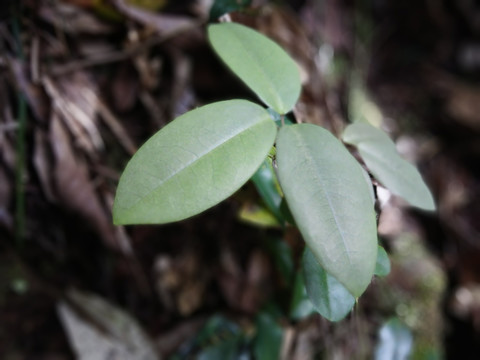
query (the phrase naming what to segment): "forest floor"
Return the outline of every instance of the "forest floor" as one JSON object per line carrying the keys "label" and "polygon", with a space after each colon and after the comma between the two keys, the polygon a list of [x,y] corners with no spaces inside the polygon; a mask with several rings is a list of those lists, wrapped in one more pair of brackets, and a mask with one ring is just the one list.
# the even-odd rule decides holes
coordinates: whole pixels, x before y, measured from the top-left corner
{"label": "forest floor", "polygon": [[[414,359],[474,358],[480,349],[480,186],[479,157],[480,107],[478,25],[479,8],[465,1],[434,5],[429,1],[359,7],[351,1],[242,1],[215,1],[217,13],[211,14],[212,1],[122,0],[24,0],[21,6],[12,0],[1,5],[0,38],[0,359],[49,359],[370,359],[385,340],[392,347],[408,346]],[[193,108],[217,100],[256,97],[216,58],[207,41],[205,27],[230,7],[239,8],[229,18],[252,27],[274,39],[295,59],[302,71],[303,92],[292,116],[298,121],[319,124],[338,136],[353,116],[366,116],[380,123],[396,140],[400,153],[418,165],[437,202],[437,214],[428,214],[413,210],[378,186],[379,234],[393,267],[386,278],[375,278],[350,315],[339,323],[330,323],[314,312],[297,277],[304,243],[296,229],[266,226],[254,210],[264,205],[250,181],[232,197],[195,218],[169,225],[119,227],[112,224],[111,210],[119,177],[127,161],[145,140],[176,117]],[[381,328],[392,336],[390,341],[381,336]]]}

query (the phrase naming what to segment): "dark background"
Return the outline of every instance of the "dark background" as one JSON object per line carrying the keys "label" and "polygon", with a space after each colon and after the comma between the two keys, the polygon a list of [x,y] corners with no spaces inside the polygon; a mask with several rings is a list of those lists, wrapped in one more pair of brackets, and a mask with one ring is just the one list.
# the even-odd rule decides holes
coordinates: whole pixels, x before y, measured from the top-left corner
{"label": "dark background", "polygon": [[[295,229],[268,229],[239,220],[239,211],[249,204],[262,202],[249,182],[233,197],[191,220],[164,226],[132,226],[125,229],[111,225],[111,208],[119,175],[133,152],[152,134],[181,113],[211,101],[238,97],[256,99],[217,59],[204,38],[211,6],[203,1],[98,1],[88,0],[2,2],[0,9],[0,354],[2,359],[69,359],[75,357],[56,309],[61,301],[72,302],[68,291],[76,289],[97,295],[128,312],[154,340],[156,350],[165,357],[179,353],[190,359],[212,342],[185,349],[208,318],[222,313],[244,333],[255,332],[256,317],[270,303],[283,310],[289,307],[291,286],[280,277],[271,241],[287,243],[296,267],[304,244]],[[411,161],[416,162],[437,202],[438,212],[430,215],[404,206],[396,198],[379,207],[380,235],[392,261],[392,272],[385,280],[376,280],[360,301],[358,313],[335,325],[314,315],[294,322],[282,316],[278,322],[292,339],[281,352],[285,358],[350,358],[371,358],[381,324],[395,316],[408,326],[414,337],[413,359],[477,359],[480,352],[480,158],[480,85],[480,2],[472,0],[447,1],[315,0],[309,1],[255,1],[230,17],[273,38],[301,65],[305,85],[293,117],[324,126],[338,136],[347,122],[367,108],[380,115],[384,127]],[[87,315],[87,320],[103,334],[109,330]],[[137,13],[131,4],[142,6]]]}

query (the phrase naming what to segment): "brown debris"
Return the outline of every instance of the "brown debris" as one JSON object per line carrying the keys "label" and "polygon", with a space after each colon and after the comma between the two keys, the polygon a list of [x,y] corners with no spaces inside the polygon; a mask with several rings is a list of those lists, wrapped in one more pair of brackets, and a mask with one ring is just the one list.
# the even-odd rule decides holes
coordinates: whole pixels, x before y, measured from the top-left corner
{"label": "brown debris", "polygon": [[72,211],[80,215],[100,233],[105,241],[115,248],[115,241],[113,237],[113,227],[102,206],[99,201],[88,175],[88,169],[83,161],[76,157],[71,146],[71,141],[66,131],[57,116],[53,115],[51,122],[51,130],[49,136],[52,146],[52,150],[54,158],[54,182],[57,195],[60,202]]}
{"label": "brown debris", "polygon": [[102,35],[111,34],[115,29],[107,23],[99,20],[99,19],[90,13],[74,5],[56,1],[55,1],[48,5],[43,2],[38,13],[42,19],[48,22],[56,28],[70,34],[76,35],[81,34]]}
{"label": "brown debris", "polygon": [[256,250],[249,256],[247,265],[246,272],[242,270],[237,258],[230,251],[225,249],[221,255],[221,265],[223,268],[218,280],[224,295],[230,306],[235,309],[248,313],[254,314],[259,310],[269,296],[271,281],[271,265],[267,257],[263,252]]}
{"label": "brown debris", "polygon": [[187,17],[181,16],[167,15],[151,12],[138,7],[127,4],[124,0],[114,0],[114,4],[119,11],[130,18],[156,31],[163,38],[168,38],[174,35],[195,27],[199,24],[193,19]]}
{"label": "brown debris", "polygon": [[[65,350],[66,338],[54,315],[54,304],[71,284],[91,291],[121,306],[158,340],[154,343],[162,356],[169,356],[193,339],[207,318],[220,311],[241,316],[250,337],[253,318],[270,303],[279,307],[284,331],[281,359],[356,358],[363,339],[371,348],[375,340],[374,326],[396,312],[377,307],[377,298],[359,307],[368,312],[355,314],[367,329],[358,336],[351,317],[334,326],[315,316],[295,322],[288,319],[289,295],[284,282],[280,287],[275,280],[276,264],[264,247],[263,239],[280,234],[294,253],[293,260],[298,267],[304,245],[296,228],[268,230],[249,227],[236,221],[237,198],[202,215],[175,225],[118,227],[112,225],[111,213],[117,181],[128,159],[146,139],[177,116],[197,106],[224,98],[255,98],[217,59],[207,44],[205,25],[211,1],[166,1],[153,10],[126,0],[25,0],[13,16],[0,22],[0,249],[11,247],[15,222],[15,179],[19,124],[18,93],[22,93],[27,102],[25,171],[27,246],[13,251],[45,282],[22,295],[12,286],[22,277],[6,275],[0,283],[0,313],[21,337],[8,339],[9,330],[0,331],[0,351],[14,349],[12,358],[48,357],[69,358],[73,355]],[[372,13],[359,14],[373,24],[374,47],[362,49],[352,1],[289,1],[290,7],[257,0],[249,10],[230,14],[232,19],[257,29],[279,43],[298,62],[303,86],[301,97],[293,112],[295,121],[318,124],[339,135],[347,121],[350,67],[363,73],[395,133],[423,131],[423,136],[413,138],[412,153],[432,187],[439,206],[438,216],[408,213],[393,201],[380,214],[380,234],[392,238],[410,230],[426,235],[452,280],[445,298],[445,311],[479,334],[479,251],[478,163],[479,101],[478,75],[467,71],[479,68],[475,44],[476,18],[473,1],[450,2],[451,12],[444,2],[373,2]],[[390,280],[406,291],[416,291],[405,276],[394,272]],[[363,52],[369,52],[368,71],[356,62]],[[332,80],[332,69],[340,58],[343,67]],[[402,122],[404,110],[415,115],[413,120]],[[470,33],[468,41],[458,45],[463,33]],[[425,145],[432,134],[434,146]],[[45,291],[52,284],[58,291]]]}
{"label": "brown debris", "polygon": [[157,293],[164,306],[171,311],[178,311],[179,315],[186,316],[191,315],[204,304],[208,281],[208,276],[206,271],[202,269],[201,259],[191,252],[187,252],[173,259],[167,256],[158,256],[155,261],[153,270],[156,281],[156,287]]}

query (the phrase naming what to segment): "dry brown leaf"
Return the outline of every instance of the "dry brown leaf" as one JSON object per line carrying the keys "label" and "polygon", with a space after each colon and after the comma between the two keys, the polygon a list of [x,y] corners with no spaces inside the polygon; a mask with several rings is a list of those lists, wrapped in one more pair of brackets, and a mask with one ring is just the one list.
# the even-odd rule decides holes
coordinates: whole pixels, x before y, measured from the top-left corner
{"label": "dry brown leaf", "polygon": [[26,65],[17,59],[10,58],[9,62],[11,73],[14,75],[16,84],[19,90],[23,93],[35,116],[39,121],[45,120],[48,116],[49,109],[48,108],[48,100],[40,86],[33,84],[31,80],[29,71]]}
{"label": "dry brown leaf", "polygon": [[98,106],[98,99],[93,83],[84,72],[76,72],[70,76],[66,76],[56,81],[48,77],[43,78],[43,83],[47,92],[51,97],[53,105],[53,110],[61,114],[74,138],[77,145],[93,158],[97,157],[97,151],[103,148],[103,142],[96,124],[96,117]]}
{"label": "dry brown leaf", "polygon": [[43,191],[47,199],[52,203],[56,202],[56,200],[52,183],[52,175],[53,171],[52,167],[52,159],[49,153],[48,139],[46,135],[42,129],[37,128],[35,131],[33,158],[33,164],[39,179]]}
{"label": "dry brown leaf", "polygon": [[12,173],[13,173],[16,165],[16,161],[15,150],[13,145],[6,135],[6,131],[4,131],[0,130],[0,158],[1,160]]}
{"label": "dry brown leaf", "polygon": [[113,113],[104,102],[98,99],[98,111],[102,119],[112,132],[117,138],[119,142],[130,156],[136,152],[137,148],[134,142],[120,122]]}
{"label": "dry brown leaf", "polygon": [[100,114],[102,119],[119,141],[130,156],[136,151],[136,146],[119,121],[104,102],[100,98],[97,92],[96,85],[85,72],[78,71],[69,76],[64,76],[56,81],[47,77],[44,78],[44,84],[47,91],[52,98],[54,109],[60,113],[68,126],[70,131],[75,136],[75,142],[92,158],[97,158],[98,150],[103,150],[103,141],[97,123],[97,114]]}
{"label": "dry brown leaf", "polygon": [[113,101],[113,108],[120,112],[125,112],[131,110],[138,98],[139,86],[138,78],[133,68],[129,62],[123,62],[117,67],[115,75],[111,84],[111,89]]}
{"label": "dry brown leaf", "polygon": [[146,26],[154,29],[163,37],[169,37],[178,33],[197,26],[197,20],[183,16],[168,15],[150,12],[141,8],[126,4],[124,0],[113,0],[113,2],[119,11],[120,12],[131,19],[136,21]]}
{"label": "dry brown leaf", "polygon": [[69,341],[77,359],[84,360],[128,359],[133,360],[161,360],[150,338],[137,321],[128,313],[98,296],[90,293],[85,293],[70,289],[67,294],[68,302],[60,302],[57,307],[59,315],[67,334]]}
{"label": "dry brown leaf", "polygon": [[292,357],[291,356],[290,354],[295,341],[296,330],[294,327],[290,326],[286,328],[285,327],[280,353],[279,360],[288,360]]}
{"label": "dry brown leaf", "polygon": [[53,114],[50,126],[50,140],[55,161],[54,170],[53,175],[57,198],[66,208],[79,215],[90,225],[111,248],[122,251],[115,236],[115,231],[110,218],[104,210],[96,192],[88,175],[88,170],[85,163],[75,156],[71,143],[71,141],[58,116]]}
{"label": "dry brown leaf", "polygon": [[42,3],[42,5],[39,11],[39,15],[42,19],[51,24],[57,29],[60,29],[67,33],[76,35],[80,34],[105,35],[110,34],[114,31],[114,27],[96,17],[90,13],[77,6],[71,4],[61,3],[57,1],[47,1]]}
{"label": "dry brown leaf", "polygon": [[187,320],[170,330],[166,333],[162,334],[156,341],[156,347],[162,356],[166,358],[174,353],[176,349],[186,341],[193,338],[195,336],[205,323],[206,319],[202,317]]}
{"label": "dry brown leaf", "polygon": [[249,313],[256,313],[260,308],[269,295],[271,288],[271,265],[266,255],[258,249],[253,251],[249,256],[246,274],[241,268],[235,255],[228,249],[222,249],[221,258],[221,264],[222,268],[218,277],[219,284],[224,296],[231,307]]}
{"label": "dry brown leaf", "polygon": [[116,44],[107,41],[107,39],[100,37],[96,37],[92,38],[88,37],[82,38],[77,39],[76,45],[78,53],[81,58],[86,59],[100,59],[104,57],[108,54],[114,54],[117,49]]}
{"label": "dry brown leaf", "polygon": [[272,287],[271,278],[272,278],[271,265],[267,256],[260,250],[257,249],[250,255],[247,270],[246,283],[242,292],[241,305],[242,310],[252,313],[257,313],[269,295]]}
{"label": "dry brown leaf", "polygon": [[[312,323],[307,328],[299,330],[296,335],[295,346],[292,353],[288,359],[297,360],[306,360],[310,359],[315,358],[315,354],[318,349],[318,344],[321,340],[317,324]],[[345,359],[349,357],[334,357],[334,356],[330,359]]]}
{"label": "dry brown leaf", "polygon": [[227,302],[232,308],[236,309],[240,308],[240,301],[243,288],[245,275],[241,268],[241,267],[236,258],[230,249],[225,247],[221,248],[220,261],[221,270],[217,273],[219,286]]}

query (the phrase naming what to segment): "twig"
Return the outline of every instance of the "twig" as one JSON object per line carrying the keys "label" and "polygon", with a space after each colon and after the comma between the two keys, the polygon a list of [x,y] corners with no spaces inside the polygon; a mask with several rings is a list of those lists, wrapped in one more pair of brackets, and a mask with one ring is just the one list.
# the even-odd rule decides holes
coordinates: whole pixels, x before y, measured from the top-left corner
{"label": "twig", "polygon": [[[17,247],[20,248],[23,244],[25,236],[26,217],[25,190],[26,146],[26,133],[27,111],[27,102],[24,94],[19,89],[18,94],[18,123],[16,145],[16,157],[15,180],[15,238]],[[24,54],[20,38],[20,29],[17,17],[15,17],[13,21],[13,28],[16,46],[17,54],[22,61],[24,60]]]}
{"label": "twig", "polygon": [[31,76],[32,82],[37,85],[40,81],[39,68],[39,49],[40,41],[38,36],[34,36],[32,40],[31,49],[31,57],[30,66]]}
{"label": "twig", "polygon": [[110,129],[120,142],[120,143],[129,155],[132,155],[136,152],[137,148],[135,144],[123,127],[120,122],[107,106],[101,99],[98,99],[97,105],[97,109],[101,116],[104,121]]}
{"label": "twig", "polygon": [[180,34],[191,30],[202,25],[202,22],[194,22],[191,27],[182,28],[176,31],[172,31],[162,36],[153,36],[137,45],[131,47],[119,52],[120,51],[109,52],[93,57],[71,62],[64,65],[58,65],[49,71],[49,75],[54,76],[60,76],[74,71],[79,69],[112,63],[122,61],[138,55],[152,47],[160,44]]}
{"label": "twig", "polygon": [[0,132],[7,132],[17,130],[19,126],[18,122],[8,122],[4,124],[0,124]]}

